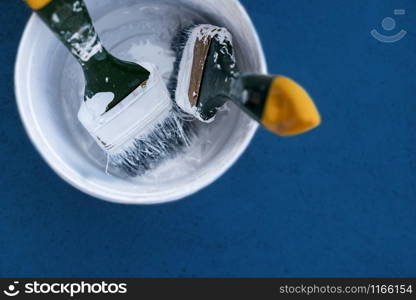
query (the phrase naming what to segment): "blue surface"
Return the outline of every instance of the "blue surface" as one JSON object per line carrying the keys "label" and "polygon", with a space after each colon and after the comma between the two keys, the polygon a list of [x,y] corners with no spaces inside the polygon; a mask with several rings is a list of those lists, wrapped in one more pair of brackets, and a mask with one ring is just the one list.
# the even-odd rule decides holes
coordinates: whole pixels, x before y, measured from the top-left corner
{"label": "blue surface", "polygon": [[[13,93],[13,65],[18,42],[29,12],[20,1],[12,0],[0,11],[1,30],[0,35],[0,166],[0,276],[162,276],[166,277],[213,276],[416,276],[416,103],[415,99],[416,79],[414,72],[416,68],[416,0],[297,0],[291,1],[269,0],[243,0],[259,31],[268,59],[270,72],[290,75],[304,84],[315,98],[324,118],[324,123],[317,131],[292,139],[279,139],[261,130],[241,160],[222,178],[201,192],[180,202],[160,206],[140,207],[115,205],[92,198],[79,192],[61,180],[49,169],[28,140],[18,116]],[[375,27],[382,33],[381,20],[389,16],[396,18],[399,28],[408,29],[408,35],[397,44],[383,44],[373,39],[368,32]],[[407,9],[407,16],[392,16],[395,8]]]}

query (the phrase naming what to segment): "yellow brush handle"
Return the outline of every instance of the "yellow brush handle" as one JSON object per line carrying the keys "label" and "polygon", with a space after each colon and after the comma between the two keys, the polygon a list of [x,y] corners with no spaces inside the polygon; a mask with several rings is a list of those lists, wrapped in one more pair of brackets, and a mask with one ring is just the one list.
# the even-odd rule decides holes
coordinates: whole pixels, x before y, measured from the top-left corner
{"label": "yellow brush handle", "polygon": [[25,0],[30,7],[34,10],[38,10],[44,7],[48,4],[54,0]]}
{"label": "yellow brush handle", "polygon": [[298,84],[287,77],[279,76],[274,79],[271,85],[264,109],[262,120],[262,124],[268,129],[274,133],[283,136],[290,136],[303,133],[316,127],[320,124],[321,120],[319,113],[313,101],[306,91]]}

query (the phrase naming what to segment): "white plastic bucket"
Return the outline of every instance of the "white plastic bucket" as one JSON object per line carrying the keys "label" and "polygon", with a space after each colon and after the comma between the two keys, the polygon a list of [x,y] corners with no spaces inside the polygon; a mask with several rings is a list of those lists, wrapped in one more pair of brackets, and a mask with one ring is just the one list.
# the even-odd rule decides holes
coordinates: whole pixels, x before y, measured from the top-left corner
{"label": "white plastic bucket", "polygon": [[[233,105],[229,105],[229,111],[221,113],[216,121],[208,125],[202,138],[206,142],[203,147],[195,145],[199,158],[194,160],[185,154],[186,166],[180,166],[181,160],[173,166],[182,172],[177,173],[165,166],[148,178],[130,179],[106,174],[105,156],[97,147],[77,120],[76,116],[80,103],[83,81],[81,70],[69,53],[48,30],[35,14],[29,21],[20,44],[15,70],[15,86],[19,111],[27,132],[38,151],[55,172],[66,181],[85,193],[109,201],[128,204],[154,204],[177,200],[192,194],[205,187],[220,177],[237,160],[253,138],[257,125]],[[204,22],[226,27],[233,35],[239,65],[243,71],[267,72],[263,52],[256,32],[244,8],[235,0],[86,0],[97,30],[107,48],[122,58],[129,59],[127,54],[133,49],[130,44],[138,42],[145,37],[147,29],[150,41],[155,38],[151,35],[160,34],[157,38],[168,40],[181,28],[195,22]],[[163,14],[163,23],[158,15]],[[167,44],[158,46],[167,48]],[[163,165],[173,164],[168,162]]]}

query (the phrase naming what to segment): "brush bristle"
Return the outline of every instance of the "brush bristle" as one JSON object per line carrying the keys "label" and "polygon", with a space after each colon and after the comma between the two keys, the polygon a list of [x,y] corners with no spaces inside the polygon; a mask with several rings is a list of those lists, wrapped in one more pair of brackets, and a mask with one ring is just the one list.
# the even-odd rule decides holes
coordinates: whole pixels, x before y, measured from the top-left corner
{"label": "brush bristle", "polygon": [[147,171],[155,168],[166,159],[174,158],[178,154],[183,152],[190,146],[192,138],[195,134],[195,129],[193,124],[185,114],[174,104],[169,114],[169,116],[149,130],[147,134],[136,138],[131,141],[115,154],[110,154],[111,163],[124,171],[128,175],[133,177],[142,175]]}

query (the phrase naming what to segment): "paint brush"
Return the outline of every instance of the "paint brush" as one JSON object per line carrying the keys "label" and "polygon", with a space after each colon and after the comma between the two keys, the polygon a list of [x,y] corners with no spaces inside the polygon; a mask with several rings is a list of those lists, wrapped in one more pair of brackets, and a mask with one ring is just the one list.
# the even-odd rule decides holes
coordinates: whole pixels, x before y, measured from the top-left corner
{"label": "paint brush", "polygon": [[251,117],[270,131],[281,136],[290,136],[300,134],[317,127],[321,121],[319,113],[309,94],[301,86],[288,77],[240,72],[235,56],[231,33],[227,29],[207,24],[193,26],[182,31],[174,41],[174,48],[178,55],[175,65],[175,71],[170,84],[170,90],[177,104],[186,112],[205,122],[209,122],[213,120],[219,110],[226,102],[231,101]]}

